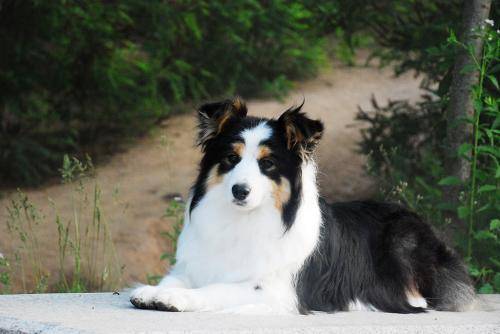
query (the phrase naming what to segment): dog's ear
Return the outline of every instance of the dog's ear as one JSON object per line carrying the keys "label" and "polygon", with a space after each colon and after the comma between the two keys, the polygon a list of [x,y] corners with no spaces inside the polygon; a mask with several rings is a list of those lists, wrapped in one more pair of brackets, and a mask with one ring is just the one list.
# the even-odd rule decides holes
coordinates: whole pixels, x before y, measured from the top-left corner
{"label": "dog's ear", "polygon": [[290,108],[283,113],[279,118],[278,121],[284,132],[288,149],[297,151],[303,159],[308,159],[314,151],[322,136],[324,128],[323,124],[321,121],[308,118],[301,110],[304,102],[299,106]]}
{"label": "dog's ear", "polygon": [[225,125],[227,125],[229,120],[236,118],[244,118],[247,113],[247,108],[243,100],[237,97],[232,100],[226,100],[202,105],[198,110],[198,130],[199,128],[197,144],[204,150],[208,141],[215,137],[223,131]]}

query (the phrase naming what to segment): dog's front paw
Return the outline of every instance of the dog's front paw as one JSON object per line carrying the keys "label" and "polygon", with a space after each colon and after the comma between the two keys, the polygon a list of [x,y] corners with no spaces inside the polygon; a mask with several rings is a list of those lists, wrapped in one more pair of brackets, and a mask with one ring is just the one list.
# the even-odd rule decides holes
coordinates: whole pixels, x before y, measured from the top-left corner
{"label": "dog's front paw", "polygon": [[133,290],[130,296],[130,302],[136,307],[142,309],[155,309],[154,298],[158,291],[158,287],[150,286],[151,285],[146,285],[137,288]]}
{"label": "dog's front paw", "polygon": [[153,302],[157,310],[168,311],[172,312],[185,311],[194,311],[201,310],[203,306],[201,301],[193,290],[181,288],[171,288],[158,291],[155,297]]}

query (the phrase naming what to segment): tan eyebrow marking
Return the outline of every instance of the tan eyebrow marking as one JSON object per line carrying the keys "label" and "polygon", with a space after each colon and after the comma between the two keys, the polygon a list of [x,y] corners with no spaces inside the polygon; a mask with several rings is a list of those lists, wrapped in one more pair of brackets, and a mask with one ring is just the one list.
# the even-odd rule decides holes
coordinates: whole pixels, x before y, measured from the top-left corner
{"label": "tan eyebrow marking", "polygon": [[283,210],[283,206],[289,201],[291,193],[291,188],[288,179],[281,177],[280,181],[281,180],[280,184],[277,184],[277,183],[273,181],[272,183],[273,191],[272,191],[274,199],[274,204],[277,209],[281,211]]}
{"label": "tan eyebrow marking", "polygon": [[243,154],[245,148],[245,144],[240,142],[235,142],[237,143],[233,143],[232,145],[234,152],[240,156],[240,158]]}
{"label": "tan eyebrow marking", "polygon": [[263,158],[268,157],[271,155],[272,151],[268,146],[264,145],[260,145],[259,148],[258,154],[257,155],[257,159],[259,160]]}

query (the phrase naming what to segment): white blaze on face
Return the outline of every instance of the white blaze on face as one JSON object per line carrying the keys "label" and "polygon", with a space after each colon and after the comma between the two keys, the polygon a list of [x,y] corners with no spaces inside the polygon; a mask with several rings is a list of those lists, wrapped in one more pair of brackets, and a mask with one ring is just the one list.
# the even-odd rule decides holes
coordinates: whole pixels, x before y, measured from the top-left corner
{"label": "white blaze on face", "polygon": [[244,210],[250,210],[255,208],[262,204],[264,198],[271,197],[272,189],[271,180],[266,176],[261,173],[258,162],[258,158],[260,150],[259,145],[261,142],[270,138],[272,134],[272,130],[265,121],[254,128],[244,130],[241,135],[244,141],[244,145],[241,154],[241,160],[225,177],[224,181],[227,195],[230,201],[234,202],[232,187],[238,184],[245,184],[250,190],[249,196],[245,199],[244,204],[235,205]]}

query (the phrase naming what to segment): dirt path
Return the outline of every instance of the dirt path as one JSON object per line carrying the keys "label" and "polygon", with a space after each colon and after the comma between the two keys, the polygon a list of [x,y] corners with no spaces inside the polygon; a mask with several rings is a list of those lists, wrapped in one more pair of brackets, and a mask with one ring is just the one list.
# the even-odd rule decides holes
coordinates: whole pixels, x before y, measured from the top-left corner
{"label": "dirt path", "polygon": [[[166,263],[159,260],[160,255],[168,246],[165,238],[160,236],[160,232],[169,228],[169,220],[162,217],[166,207],[166,196],[177,193],[185,196],[196,175],[196,165],[200,155],[193,144],[194,140],[195,117],[194,112],[170,118],[148,136],[123,153],[117,154],[107,164],[97,167],[97,179],[103,190],[103,214],[109,219],[118,254],[125,267],[125,282],[144,281],[146,273],[162,274]],[[390,68],[381,70],[373,67],[348,67],[336,66],[334,70],[325,71],[314,80],[301,84],[282,102],[271,100],[247,100],[250,114],[264,116],[276,116],[292,104],[300,103],[305,96],[306,101],[303,110],[312,116],[323,120],[327,128],[319,152],[320,177],[322,193],[331,200],[343,200],[368,197],[374,190],[374,186],[363,170],[365,159],[354,151],[359,137],[359,127],[347,127],[353,124],[358,106],[369,108],[372,94],[380,101],[391,99],[404,99],[417,100],[421,92],[418,86],[419,80],[408,74],[395,79]],[[66,185],[53,185],[42,189],[26,191],[29,197],[49,218],[51,214],[48,197],[55,202],[63,217],[71,215],[72,209],[69,197],[70,187]],[[57,235],[51,222],[39,234],[41,255],[49,269],[57,268]],[[6,208],[11,194],[0,200],[0,252],[6,253],[13,247],[12,240],[6,232]],[[111,196],[114,190],[118,190],[118,196]]]}

